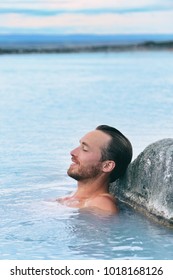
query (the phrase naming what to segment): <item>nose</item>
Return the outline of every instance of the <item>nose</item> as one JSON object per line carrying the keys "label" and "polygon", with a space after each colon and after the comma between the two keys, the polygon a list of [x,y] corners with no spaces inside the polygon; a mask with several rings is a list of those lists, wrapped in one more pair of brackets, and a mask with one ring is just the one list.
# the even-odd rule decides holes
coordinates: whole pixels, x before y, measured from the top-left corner
{"label": "nose", "polygon": [[75,158],[78,154],[79,148],[78,146],[77,148],[73,149],[70,153],[71,156],[75,156]]}

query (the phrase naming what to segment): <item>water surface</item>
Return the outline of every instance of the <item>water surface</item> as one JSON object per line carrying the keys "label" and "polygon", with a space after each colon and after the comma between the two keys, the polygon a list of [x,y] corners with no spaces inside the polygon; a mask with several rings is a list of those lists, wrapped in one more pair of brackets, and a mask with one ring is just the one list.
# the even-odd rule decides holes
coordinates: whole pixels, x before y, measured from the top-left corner
{"label": "water surface", "polygon": [[0,203],[1,228],[0,233],[0,259],[173,259],[173,232],[169,229],[160,226],[129,209],[124,207],[119,216],[111,217],[103,217],[96,214],[76,209],[67,208],[58,204],[53,201],[56,197],[68,194],[75,189],[76,183],[65,174],[70,162],[69,152],[77,145],[80,138],[86,133],[100,124],[106,124],[114,126],[122,131],[132,142],[134,149],[134,159],[148,144],[163,138],[173,137],[172,127],[173,119],[173,97],[172,93],[173,83],[173,59],[172,52],[138,52],[85,54],[19,55],[6,55],[0,56],[0,190],[1,194]]}

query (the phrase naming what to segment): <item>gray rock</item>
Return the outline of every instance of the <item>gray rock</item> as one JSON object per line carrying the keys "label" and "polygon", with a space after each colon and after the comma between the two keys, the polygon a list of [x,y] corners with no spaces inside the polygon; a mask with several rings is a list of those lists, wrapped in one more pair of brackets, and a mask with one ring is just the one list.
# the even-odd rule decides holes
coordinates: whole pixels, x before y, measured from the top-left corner
{"label": "gray rock", "polygon": [[124,177],[111,184],[110,190],[119,200],[124,202],[148,216],[160,222],[165,225],[173,227],[173,139],[164,139],[154,143],[150,145],[130,164]]}

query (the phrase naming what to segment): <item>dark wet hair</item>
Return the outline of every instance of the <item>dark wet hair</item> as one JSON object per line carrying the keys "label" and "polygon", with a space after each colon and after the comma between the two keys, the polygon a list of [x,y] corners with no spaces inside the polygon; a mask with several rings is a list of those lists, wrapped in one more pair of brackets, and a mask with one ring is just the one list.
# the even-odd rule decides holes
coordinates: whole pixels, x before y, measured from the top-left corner
{"label": "dark wet hair", "polygon": [[129,140],[118,130],[113,127],[111,127],[107,125],[101,125],[96,128],[96,129],[101,131],[111,136],[111,139],[108,145],[102,149],[102,156],[101,160],[103,161],[108,160],[113,160],[116,164],[115,168],[112,171],[110,175],[110,183],[114,182],[115,180],[124,175],[125,172],[132,158],[132,146]]}

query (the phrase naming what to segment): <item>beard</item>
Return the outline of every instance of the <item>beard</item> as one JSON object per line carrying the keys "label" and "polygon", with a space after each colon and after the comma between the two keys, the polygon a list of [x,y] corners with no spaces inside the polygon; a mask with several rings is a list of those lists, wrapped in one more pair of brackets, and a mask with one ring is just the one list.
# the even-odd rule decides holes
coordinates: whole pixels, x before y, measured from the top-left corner
{"label": "beard", "polygon": [[74,179],[78,181],[89,180],[91,180],[98,177],[101,173],[101,163],[96,164],[98,165],[94,165],[86,167],[82,166],[76,165],[77,168],[76,169],[74,165],[70,166],[67,172],[68,176],[69,176]]}

